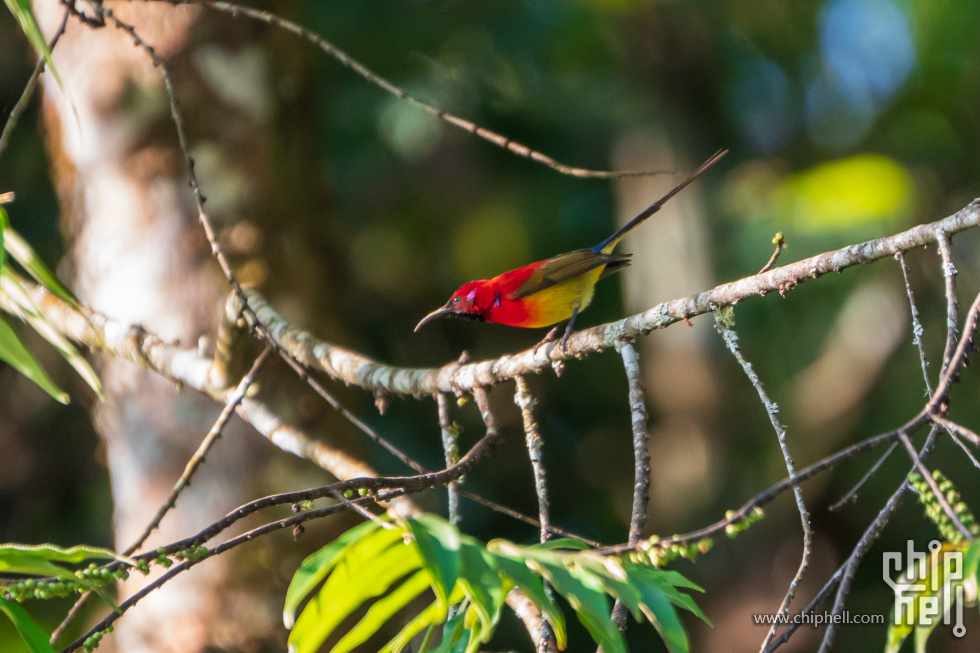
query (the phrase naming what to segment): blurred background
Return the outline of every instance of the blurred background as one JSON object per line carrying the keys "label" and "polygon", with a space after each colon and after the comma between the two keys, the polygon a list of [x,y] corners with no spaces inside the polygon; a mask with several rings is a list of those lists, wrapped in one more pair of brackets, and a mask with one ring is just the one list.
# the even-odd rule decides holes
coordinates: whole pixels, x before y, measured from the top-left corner
{"label": "blurred background", "polygon": [[[644,2],[593,0],[565,2],[273,2],[261,6],[303,24],[417,97],[577,167],[689,171],[722,146],[731,154],[620,246],[635,255],[632,268],[602,283],[579,328],[600,324],[759,271],[772,252],[771,236],[782,230],[789,244],[779,264],[946,217],[979,195],[980,4],[908,0],[861,0]],[[610,182],[571,178],[507,153],[387,95],[308,44],[273,28],[195,9],[135,5],[132,16],[173,69],[204,191],[241,280],[259,287],[282,314],[315,334],[397,366],[437,366],[468,352],[477,360],[529,348],[544,333],[447,319],[413,334],[414,325],[463,283],[569,250],[594,245],[678,181],[678,174]],[[183,342],[212,333],[225,289],[197,228],[158,79],[144,60],[111,91],[89,92],[104,82],[88,59],[74,65],[57,55],[115,51],[85,38],[115,39],[135,61],[140,55],[117,31],[75,28],[55,53],[81,118],[72,118],[55,87],[33,103],[0,159],[0,191],[16,191],[12,223],[90,306]],[[734,320],[744,351],[776,402],[798,467],[906,421],[925,397],[899,265],[886,260],[738,305]],[[166,493],[219,408],[161,387],[181,408],[166,412],[187,446],[129,446],[129,462],[111,453],[142,390],[103,408],[53,351],[24,331],[24,338],[74,401],[64,408],[5,366],[0,376],[0,542],[110,545],[125,527],[119,504],[144,521],[159,502],[138,487]],[[653,334],[638,342],[650,413],[652,485],[648,535],[680,533],[706,525],[786,475],[768,415],[706,316]],[[610,544],[626,539],[632,489],[630,417],[621,360],[611,351],[530,379],[543,436],[555,524]],[[698,601],[715,627],[686,619],[696,650],[756,650],[766,633],[749,615],[774,612],[800,561],[802,534],[793,498],[787,494],[767,508],[767,518],[733,540],[722,538],[708,555],[673,567],[707,589]],[[161,275],[211,284],[190,310],[200,318],[173,324],[175,308],[149,287],[105,289],[97,271],[125,265],[88,231],[94,202],[78,193],[90,170],[121,150],[126,167],[181,189],[169,202],[183,229],[169,241],[136,229],[134,239],[154,251]],[[842,561],[909,467],[906,456],[894,454],[851,505],[827,512],[877,458],[868,453],[803,486],[815,532],[813,560],[795,605],[804,606]],[[276,620],[284,589],[299,559],[354,520],[317,526],[295,544],[287,534],[242,553],[249,565],[231,569],[239,598],[214,609],[216,615],[247,614],[257,632],[207,633],[199,650],[283,650],[285,633]],[[240,488],[215,494],[193,523],[206,524],[249,497],[327,483],[328,475],[275,449],[243,425],[223,441],[201,476],[225,467]],[[466,479],[466,488],[531,515],[537,510],[518,412],[507,384],[493,391],[506,445]],[[361,456],[382,473],[405,473],[401,464],[370,444],[283,369],[273,369],[278,407],[286,420]],[[345,405],[426,466],[442,462],[434,401],[397,400],[381,418],[368,395],[330,384]],[[910,496],[861,566],[847,606],[852,613],[888,614],[893,596],[881,578],[881,554],[938,537]],[[940,260],[932,248],[907,255],[935,380],[946,333]],[[33,55],[8,11],[0,11],[0,116],[7,117],[35,65]],[[462,528],[477,537],[535,541],[537,529],[464,502]],[[961,302],[966,307],[980,287],[976,232],[952,242]],[[943,438],[930,465],[944,470],[975,509],[980,504],[968,459]],[[953,393],[954,416],[967,426],[979,423],[978,385],[971,369]],[[839,632],[836,650],[877,650],[885,644],[885,627],[853,626]],[[980,626],[971,610],[963,641],[939,628],[929,650],[976,650]],[[475,409],[454,409],[466,447],[481,435]],[[631,650],[662,650],[652,627],[630,627]],[[493,648],[529,650],[519,626],[508,621]],[[143,487],[119,477],[124,465],[152,466],[160,477]],[[804,628],[785,650],[812,650],[821,632]],[[67,603],[30,606],[52,628]],[[35,4],[44,24],[55,25],[61,11],[53,1]],[[444,492],[431,491],[420,499],[427,510],[445,510]],[[13,650],[9,625],[0,622],[0,649]],[[98,146],[99,136],[121,133],[124,146]],[[167,319],[133,308],[137,295]],[[578,629],[568,650],[590,651]],[[124,374],[103,361],[108,386]],[[197,263],[176,262],[186,248]]]}

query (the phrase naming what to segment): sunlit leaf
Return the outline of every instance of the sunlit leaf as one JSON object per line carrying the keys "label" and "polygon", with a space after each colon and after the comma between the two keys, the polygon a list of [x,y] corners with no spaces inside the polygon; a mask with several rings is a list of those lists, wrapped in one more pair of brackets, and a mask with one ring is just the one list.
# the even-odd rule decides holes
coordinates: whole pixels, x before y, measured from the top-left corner
{"label": "sunlit leaf", "polygon": [[36,545],[4,544],[0,546],[0,561],[7,554],[28,554],[33,557],[50,561],[55,561],[70,564],[77,564],[89,560],[115,560],[131,566],[137,566],[137,561],[130,557],[121,555],[111,550],[105,548],[79,545],[68,548],[64,548],[49,544]]}
{"label": "sunlit leaf", "polygon": [[297,608],[316,586],[320,584],[336,563],[347,547],[353,544],[379,527],[374,521],[367,521],[347,531],[332,542],[306,558],[295,573],[286,593],[283,615],[284,624],[288,628],[292,628],[295,622],[295,616]]}
{"label": "sunlit leaf", "polygon": [[290,649],[302,653],[314,653],[345,618],[365,601],[385,593],[395,581],[420,568],[421,562],[416,548],[403,543],[402,530],[378,528],[352,546],[346,548],[333,567],[323,586],[304,608],[290,634],[289,641]]}
{"label": "sunlit leaf", "polygon": [[0,594],[0,611],[10,619],[20,636],[27,645],[32,653],[53,653],[53,648],[49,642],[47,634],[43,630],[17,603],[6,599]]}
{"label": "sunlit leaf", "polygon": [[74,563],[93,558],[106,559],[118,559],[131,564],[135,562],[128,558],[123,558],[105,549],[81,546],[65,549],[51,545],[28,546],[24,545],[8,544],[0,547],[0,571],[46,577],[52,577],[78,585],[87,590],[95,592],[109,605],[118,612],[118,607],[110,595],[98,584],[90,580],[76,576],[73,571],[55,564],[53,561]]}
{"label": "sunlit leaf", "polygon": [[[424,610],[404,627],[399,634],[381,649],[382,653],[397,653],[403,650],[415,636],[434,624],[441,623],[445,617],[445,613],[439,601],[435,601]],[[448,598],[448,603],[454,603],[462,599],[464,595],[458,586]]]}
{"label": "sunlit leaf", "polygon": [[0,360],[9,364],[20,373],[33,381],[44,390],[53,398],[63,404],[67,404],[69,400],[68,395],[56,386],[40,365],[33,357],[20,341],[12,327],[0,318]]}
{"label": "sunlit leaf", "polygon": [[346,653],[364,642],[386,623],[395,614],[423,592],[430,587],[430,578],[428,572],[420,570],[403,582],[400,586],[385,597],[374,603],[363,618],[331,649],[331,653]]}

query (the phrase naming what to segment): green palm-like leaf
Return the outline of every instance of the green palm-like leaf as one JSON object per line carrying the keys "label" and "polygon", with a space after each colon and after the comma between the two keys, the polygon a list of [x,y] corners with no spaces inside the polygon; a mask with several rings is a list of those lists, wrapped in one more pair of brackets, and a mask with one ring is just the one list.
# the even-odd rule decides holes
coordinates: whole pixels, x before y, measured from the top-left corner
{"label": "green palm-like leaf", "polygon": [[[360,525],[306,560],[294,579],[287,598],[287,618],[312,593],[289,636],[290,650],[297,653],[316,652],[358,608],[373,600],[363,617],[331,649],[332,653],[348,653],[367,642],[382,626],[426,591],[434,593],[434,600],[406,624],[398,634],[381,649],[384,653],[398,653],[428,629],[424,647],[441,624],[442,640],[433,653],[474,653],[491,638],[500,619],[508,592],[518,587],[550,622],[560,650],[567,645],[564,617],[545,590],[545,580],[571,605],[596,642],[610,653],[626,653],[625,641],[610,616],[609,598],[622,600],[638,619],[647,618],[656,628],[672,653],[686,653],[690,646],[676,609],[687,609],[704,618],[692,599],[678,588],[701,590],[680,575],[585,551],[579,543],[565,542],[528,547],[497,540],[485,546],[435,515],[417,515],[390,529],[381,529],[371,523]],[[448,619],[448,605],[458,604],[456,614]]]}
{"label": "green palm-like leaf", "polygon": [[374,521],[367,521],[349,530],[329,544],[305,559],[295,574],[287,590],[283,614],[284,623],[287,628],[291,629],[295,623],[296,612],[299,606],[315,587],[321,583],[348,547],[352,545],[378,528]]}
{"label": "green palm-like leaf", "polygon": [[48,640],[48,636],[38,624],[16,603],[0,596],[0,611],[10,619],[17,631],[32,653],[53,653],[53,648]]}
{"label": "green palm-like leaf", "polygon": [[20,315],[35,331],[56,348],[65,360],[69,363],[96,394],[100,400],[104,400],[104,396],[99,378],[86,359],[77,349],[41,312],[23,286],[23,280],[10,269],[0,269],[0,289],[20,310]]}
{"label": "green palm-like leaf", "polygon": [[57,387],[40,365],[21,342],[12,327],[0,318],[0,359],[13,367],[20,373],[30,379],[43,389],[53,398],[63,404],[67,404],[69,400],[68,394]]}
{"label": "green palm-like leaf", "polygon": [[18,262],[27,272],[32,277],[49,291],[78,310],[79,306],[77,299],[58,279],[25,240],[9,226],[9,222],[4,211],[0,206],[0,219],[3,223],[4,238],[3,245],[12,258]]}

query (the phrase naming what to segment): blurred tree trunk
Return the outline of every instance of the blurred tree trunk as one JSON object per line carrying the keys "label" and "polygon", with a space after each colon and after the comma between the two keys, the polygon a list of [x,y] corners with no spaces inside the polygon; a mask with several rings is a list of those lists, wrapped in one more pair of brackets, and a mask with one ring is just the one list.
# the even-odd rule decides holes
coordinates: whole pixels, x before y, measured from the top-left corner
{"label": "blurred tree trunk", "polygon": [[[55,184],[61,199],[64,229],[70,241],[72,285],[82,302],[115,318],[144,325],[162,336],[189,344],[214,333],[218,311],[228,290],[201,230],[159,71],[125,33],[111,26],[93,30],[73,20],[54,54],[68,96],[46,74],[44,118]],[[313,169],[303,145],[290,149],[289,143],[309,143],[308,135],[296,133],[306,123],[287,120],[304,86],[298,40],[274,42],[279,33],[186,7],[132,3],[112,7],[166,61],[175,86],[209,212],[244,282],[260,285],[270,274],[262,237],[276,216],[290,215],[289,225],[275,225],[283,242],[293,229],[310,230],[317,184],[303,177],[302,170]],[[221,408],[194,393],[184,391],[127,362],[105,358],[100,369],[108,400],[94,408],[93,419],[105,445],[112,485],[116,545],[120,550],[132,544],[164,499]],[[282,648],[278,598],[265,600],[245,580],[256,565],[224,556],[206,563],[143,600],[104,644],[129,653]],[[261,457],[254,455],[270,446],[240,425],[231,428],[146,548],[190,535],[253,496]],[[288,262],[316,284],[315,241],[293,237]],[[59,23],[63,8],[54,0],[36,0],[35,9],[49,37]],[[306,190],[281,201],[273,192],[287,175]],[[146,582],[136,574],[121,590],[128,596]],[[278,130],[272,120],[287,123]]]}

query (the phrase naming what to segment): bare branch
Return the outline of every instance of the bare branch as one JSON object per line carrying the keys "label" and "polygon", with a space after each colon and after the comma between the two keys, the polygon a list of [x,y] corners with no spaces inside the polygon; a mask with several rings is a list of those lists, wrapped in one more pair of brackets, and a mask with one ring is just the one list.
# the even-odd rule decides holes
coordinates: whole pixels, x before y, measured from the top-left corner
{"label": "bare branch", "polygon": [[670,174],[675,171],[659,170],[615,171],[597,170],[569,166],[523,144],[417,99],[390,81],[375,73],[355,59],[314,32],[296,23],[280,17],[270,12],[228,2],[201,0],[152,0],[174,5],[184,4],[200,6],[237,16],[244,16],[286,30],[312,43],[341,64],[373,85],[398,98],[445,122],[521,157],[526,158],[546,166],[562,174],[582,178],[612,179]]}
{"label": "bare branch", "polygon": [[320,370],[333,378],[373,391],[380,389],[390,394],[421,396],[444,392],[465,393],[479,386],[488,386],[549,369],[554,361],[571,359],[615,347],[618,342],[629,341],[653,331],[749,298],[777,291],[784,294],[807,280],[910,250],[934,241],[939,230],[952,233],[980,225],[980,201],[975,201],[959,212],[940,221],[915,227],[904,232],[828,252],[760,274],[720,285],[710,290],[660,304],[643,312],[619,321],[576,332],[570,337],[565,350],[554,346],[539,347],[491,360],[461,364],[454,362],[439,368],[407,368],[385,365],[344,347],[319,340],[309,333],[285,321],[253,289],[244,291],[250,306],[276,343],[307,367]]}
{"label": "bare branch", "polygon": [[546,473],[541,454],[542,442],[533,412],[535,401],[529,390],[525,379],[519,376],[515,379],[516,383],[515,403],[520,407],[526,438],[526,443],[533,474],[535,488],[538,502],[540,541],[544,542],[548,540],[550,532],[549,501],[546,480]]}
{"label": "bare branch", "polygon": [[[738,343],[737,334],[725,323],[720,315],[716,313],[715,324],[727,347],[739,364],[748,379],[756,390],[773,426],[790,480],[796,476],[794,461],[788,447],[785,428],[778,417],[778,406],[770,399],[753,367],[744,356]],[[792,487],[801,520],[804,538],[802,558],[798,569],[790,584],[778,610],[778,614],[788,614],[790,604],[803,577],[807,571],[812,550],[813,535],[809,515],[804,502],[801,488],[798,482],[793,482]],[[775,637],[778,623],[774,622],[762,644],[761,650],[765,650]]]}
{"label": "bare branch", "polygon": [[955,278],[957,272],[952,260],[950,249],[949,235],[944,231],[938,230],[936,236],[938,247],[942,260],[942,266],[947,304],[947,338],[940,375],[944,374],[950,363],[951,356],[957,341],[958,311],[958,303],[955,287]]}
{"label": "bare branch", "polygon": [[[447,396],[439,392],[436,397],[442,441],[447,467],[454,465],[458,459],[458,441],[450,419]],[[460,521],[459,496],[461,480],[451,482],[447,487],[448,495],[448,514],[450,523],[457,526]]]}

